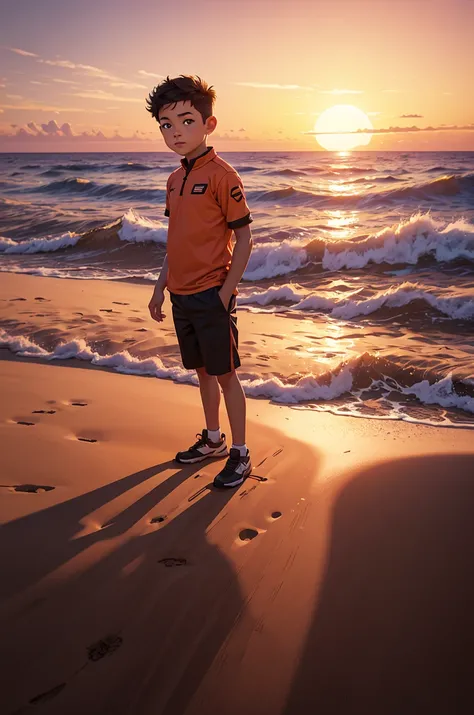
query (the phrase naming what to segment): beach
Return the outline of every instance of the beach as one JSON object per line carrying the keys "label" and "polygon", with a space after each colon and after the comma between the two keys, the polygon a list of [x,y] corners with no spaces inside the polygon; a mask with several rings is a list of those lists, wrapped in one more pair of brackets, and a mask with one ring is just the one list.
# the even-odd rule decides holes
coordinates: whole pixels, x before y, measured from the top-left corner
{"label": "beach", "polygon": [[[248,399],[248,441],[254,466],[253,475],[236,490],[218,491],[211,486],[222,460],[183,467],[172,461],[176,452],[190,445],[203,426],[199,393],[181,369],[168,305],[164,324],[153,323],[147,312],[151,286],[117,281],[77,280],[2,273],[0,283],[1,327],[10,337],[0,350],[2,472],[0,498],[0,642],[2,677],[0,712],[6,715],[24,713],[115,715],[254,715],[459,713],[472,712],[473,566],[474,446],[472,429],[345,416],[270,402],[268,398]],[[299,371],[274,340],[262,354],[261,335],[280,335],[282,320],[291,334],[293,323],[282,316],[241,311],[239,321],[247,358],[242,370],[252,371],[252,360],[270,373]],[[144,375],[143,361],[159,353],[166,362],[162,375],[156,361]],[[140,374],[133,374],[133,346],[139,355]],[[222,430],[229,434],[222,405]]]}

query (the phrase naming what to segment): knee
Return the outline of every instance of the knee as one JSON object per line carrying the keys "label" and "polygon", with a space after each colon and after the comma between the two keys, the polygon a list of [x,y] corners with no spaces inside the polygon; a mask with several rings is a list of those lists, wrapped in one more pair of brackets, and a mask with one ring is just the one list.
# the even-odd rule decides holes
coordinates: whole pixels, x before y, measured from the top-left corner
{"label": "knee", "polygon": [[235,371],[232,371],[225,374],[217,376],[217,379],[222,389],[225,390],[229,387],[234,380],[236,376],[236,375]]}

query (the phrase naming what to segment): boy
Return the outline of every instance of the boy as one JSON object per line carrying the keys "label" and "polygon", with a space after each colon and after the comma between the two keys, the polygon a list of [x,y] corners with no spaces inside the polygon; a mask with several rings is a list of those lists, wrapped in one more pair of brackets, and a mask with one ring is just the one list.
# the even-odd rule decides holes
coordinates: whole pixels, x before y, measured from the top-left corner
{"label": "boy", "polygon": [[[252,248],[252,239],[249,225],[252,221],[240,177],[234,169],[217,155],[213,147],[207,147],[207,136],[215,130],[218,120],[212,115],[216,92],[198,77],[182,75],[173,79],[167,78],[155,88],[147,100],[147,109],[160,125],[160,130],[167,146],[182,157],[181,166],[170,175],[167,182],[165,215],[169,217],[167,253],[149,305],[151,317],[160,323],[163,319],[164,287],[169,289],[174,322],[184,368],[197,371],[206,426],[192,447],[176,455],[176,460],[183,464],[199,462],[208,458],[229,456],[225,466],[215,478],[214,485],[220,487],[237,487],[251,473],[252,467],[245,437],[246,407],[245,396],[235,369],[240,366],[236,311],[236,288],[245,270]],[[233,444],[229,455],[225,436],[219,428],[220,385],[222,389],[232,433]],[[237,240],[233,251],[231,240],[233,231]]]}

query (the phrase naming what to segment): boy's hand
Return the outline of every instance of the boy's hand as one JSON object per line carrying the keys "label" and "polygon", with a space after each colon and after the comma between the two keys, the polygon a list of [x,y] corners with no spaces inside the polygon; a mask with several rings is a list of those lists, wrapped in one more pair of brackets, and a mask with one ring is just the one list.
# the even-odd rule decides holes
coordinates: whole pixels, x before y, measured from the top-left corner
{"label": "boy's hand", "polygon": [[228,295],[228,290],[227,292],[223,286],[218,293],[220,299],[224,306],[227,311],[228,309],[231,297],[232,294]]}
{"label": "boy's hand", "polygon": [[153,295],[148,306],[151,317],[158,322],[162,322],[165,316],[165,315],[162,311],[162,306],[164,302],[165,297],[163,289],[155,289]]}

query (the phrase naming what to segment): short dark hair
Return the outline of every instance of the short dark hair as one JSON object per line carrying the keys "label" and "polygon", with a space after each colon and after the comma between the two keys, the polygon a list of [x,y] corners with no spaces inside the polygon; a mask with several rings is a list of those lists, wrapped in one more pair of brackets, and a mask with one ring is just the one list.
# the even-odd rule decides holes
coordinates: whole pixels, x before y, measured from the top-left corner
{"label": "short dark hair", "polygon": [[172,104],[176,105],[177,101],[190,101],[191,105],[200,113],[204,123],[213,113],[213,107],[216,96],[215,90],[198,76],[182,75],[171,80],[169,76],[155,87],[146,100],[146,108],[159,123],[159,111],[165,106]]}

